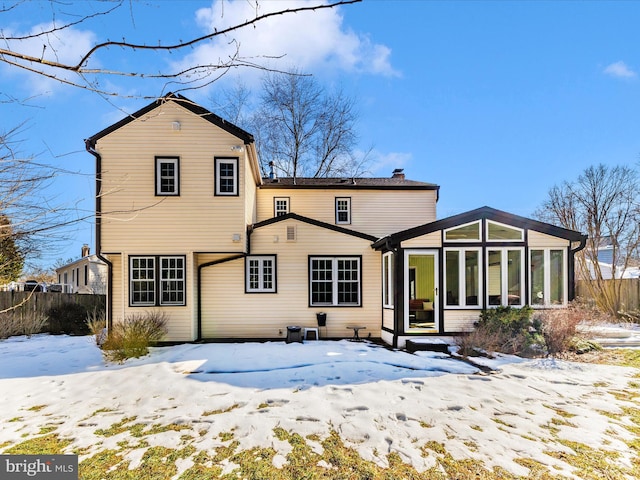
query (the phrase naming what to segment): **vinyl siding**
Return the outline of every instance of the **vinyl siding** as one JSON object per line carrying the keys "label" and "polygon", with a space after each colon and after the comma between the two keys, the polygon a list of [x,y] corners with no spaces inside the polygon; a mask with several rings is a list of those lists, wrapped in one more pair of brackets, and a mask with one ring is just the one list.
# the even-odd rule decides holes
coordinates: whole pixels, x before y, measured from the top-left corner
{"label": "vinyl siding", "polygon": [[[195,284],[195,271],[193,259],[193,255],[186,254],[186,306],[156,307],[129,307],[129,254],[125,252],[123,254],[111,255],[107,256],[113,265],[113,287],[112,318],[115,323],[133,315],[142,315],[148,312],[157,312],[166,314],[168,331],[164,341],[187,341],[194,340],[196,336],[195,331],[196,292],[194,288]],[[185,255],[180,253],[172,252],[171,255]]]}
{"label": "vinyl siding", "polygon": [[383,311],[383,326],[388,329],[393,329],[394,327],[394,310],[385,308]]}
{"label": "vinyl siding", "polygon": [[437,231],[431,233],[403,241],[401,245],[402,248],[437,248],[441,246],[441,231]]}
{"label": "vinyl siding", "polygon": [[531,248],[554,247],[569,247],[569,241],[565,239],[560,238],[539,232],[531,230],[529,230],[528,235],[528,246]]}
{"label": "vinyl siding", "polygon": [[[244,242],[232,242],[232,234],[239,233],[244,239],[247,219],[253,217],[245,205],[245,196],[250,180],[244,181],[247,168],[246,152],[232,152],[231,147],[242,143],[239,139],[174,103],[170,102],[98,140],[96,149],[102,158],[102,181],[101,196],[103,214],[101,247],[104,252],[127,251],[138,254],[172,253],[178,251],[242,251]],[[179,168],[180,196],[155,196],[155,156],[179,156]],[[214,157],[239,157],[238,196],[214,196]],[[179,121],[182,127],[179,131],[172,130],[173,121]]]}
{"label": "vinyl siding", "polygon": [[274,217],[273,197],[290,197],[290,212],[322,221],[331,224],[335,224],[335,197],[351,197],[351,224],[341,224],[340,226],[379,237],[436,220],[436,190],[427,190],[361,189],[355,187],[351,189],[274,189],[270,188],[258,189],[258,222]]}
{"label": "vinyl siding", "polygon": [[481,310],[444,310],[444,328],[446,332],[466,332],[474,330],[474,322],[478,321]]}
{"label": "vinyl siding", "polygon": [[[202,325],[204,338],[286,338],[286,325],[293,325],[313,327],[317,326],[316,313],[322,311],[327,312],[327,327],[321,329],[321,336],[334,337],[349,337],[354,333],[346,328],[346,324],[357,323],[367,326],[364,335],[380,336],[381,314],[381,262],[379,253],[371,249],[369,241],[336,232],[291,219],[256,229],[251,236],[251,255],[276,255],[277,293],[245,293],[245,260],[241,259],[205,268],[202,277]],[[361,256],[361,278],[362,296],[361,307],[310,307],[309,302],[308,255],[338,255]],[[286,242],[286,229],[287,225],[296,225],[297,240],[293,242]]]}

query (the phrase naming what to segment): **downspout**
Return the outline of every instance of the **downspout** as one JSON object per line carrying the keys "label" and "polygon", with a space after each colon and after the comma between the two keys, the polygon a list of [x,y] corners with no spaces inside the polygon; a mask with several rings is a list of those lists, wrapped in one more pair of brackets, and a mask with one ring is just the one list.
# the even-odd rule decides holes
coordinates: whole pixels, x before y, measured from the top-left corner
{"label": "downspout", "polygon": [[570,254],[569,263],[568,267],[569,281],[569,296],[568,300],[571,301],[575,299],[575,254],[585,248],[588,237],[587,235],[582,235],[580,241],[579,245],[574,249],[569,248]]}
{"label": "downspout", "polygon": [[101,156],[95,149],[95,145],[89,138],[85,142],[86,150],[95,157],[96,161],[96,218],[95,222],[96,236],[96,256],[107,265],[107,291],[105,307],[105,315],[107,326],[107,330],[110,330],[112,326],[112,304],[113,298],[112,294],[113,284],[113,264],[101,254],[101,191],[101,183],[102,179],[101,166],[102,161]]}

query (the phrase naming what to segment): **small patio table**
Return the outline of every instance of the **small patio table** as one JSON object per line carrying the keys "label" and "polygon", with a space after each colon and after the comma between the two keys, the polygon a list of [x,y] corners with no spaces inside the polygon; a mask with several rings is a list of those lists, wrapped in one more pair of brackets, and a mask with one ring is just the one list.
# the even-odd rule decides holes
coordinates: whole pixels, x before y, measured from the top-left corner
{"label": "small patio table", "polygon": [[359,330],[366,329],[366,327],[365,326],[355,325],[347,325],[346,328],[349,329],[353,329],[354,333],[353,337],[352,337],[351,341],[357,342],[362,341],[362,340],[359,335]]}

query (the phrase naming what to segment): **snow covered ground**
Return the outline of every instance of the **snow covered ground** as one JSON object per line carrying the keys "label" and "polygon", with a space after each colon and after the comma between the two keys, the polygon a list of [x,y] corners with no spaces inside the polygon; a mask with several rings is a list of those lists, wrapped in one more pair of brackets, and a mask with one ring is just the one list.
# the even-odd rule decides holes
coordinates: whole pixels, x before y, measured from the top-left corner
{"label": "snow covered ground", "polygon": [[[59,436],[73,440],[67,449],[87,448],[80,461],[102,449],[115,448],[128,432],[107,436],[96,434],[127,417],[135,417],[137,423],[190,425],[196,433],[192,444],[201,452],[225,444],[221,432],[232,432],[242,449],[260,446],[276,448],[281,463],[292,447],[273,436],[276,426],[309,438],[323,438],[335,429],[346,444],[355,448],[363,458],[384,465],[388,452],[397,452],[404,461],[421,471],[434,465],[436,457],[423,454],[422,446],[429,441],[441,442],[454,458],[481,459],[487,467],[500,466],[524,476],[528,470],[513,460],[517,458],[534,458],[559,474],[572,472],[566,463],[545,453],[545,449],[567,450],[558,438],[621,452],[617,462],[627,463],[630,453],[625,441],[631,434],[606,413],[622,414],[622,408],[637,405],[610,392],[638,388],[637,369],[540,359],[526,360],[510,357],[482,361],[497,372],[483,375],[476,367],[441,354],[396,352],[369,342],[329,341],[212,344],[196,345],[191,344],[154,348],[149,356],[119,364],[106,364],[91,337],[37,335],[31,338],[17,337],[0,342],[0,452],[40,433],[45,425],[54,425]],[[176,447],[184,441],[185,430],[168,431],[146,437],[148,444]],[[571,421],[556,425],[555,435],[548,427],[559,411],[567,414]],[[134,468],[144,449],[136,449],[128,453]],[[181,460],[180,470],[190,467],[190,459]]]}

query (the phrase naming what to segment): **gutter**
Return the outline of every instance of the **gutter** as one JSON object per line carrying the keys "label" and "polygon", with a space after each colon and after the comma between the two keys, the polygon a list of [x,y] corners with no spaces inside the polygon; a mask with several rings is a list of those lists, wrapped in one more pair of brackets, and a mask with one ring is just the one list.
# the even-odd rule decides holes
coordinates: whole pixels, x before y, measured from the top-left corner
{"label": "gutter", "polygon": [[101,165],[102,161],[101,156],[95,149],[95,142],[91,139],[86,139],[85,144],[86,150],[95,157],[96,161],[96,222],[95,226],[96,230],[96,256],[107,265],[107,300],[105,305],[106,309],[105,315],[107,326],[107,331],[111,330],[113,318],[111,318],[113,297],[112,293],[113,287],[113,264],[105,257],[101,253],[101,186],[102,178]]}

